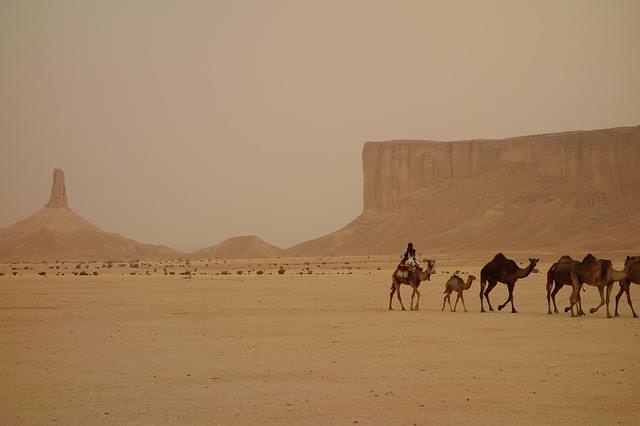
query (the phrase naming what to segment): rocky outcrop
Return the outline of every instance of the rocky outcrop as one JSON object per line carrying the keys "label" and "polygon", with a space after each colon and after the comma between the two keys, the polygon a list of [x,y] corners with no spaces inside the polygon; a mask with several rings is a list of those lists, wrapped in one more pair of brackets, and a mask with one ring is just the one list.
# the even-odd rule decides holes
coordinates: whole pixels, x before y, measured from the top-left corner
{"label": "rocky outcrop", "polygon": [[450,250],[563,247],[590,248],[594,250],[640,248],[640,149],[640,126],[602,130],[569,132],[493,140],[477,140],[446,142],[404,140],[366,143],[362,153],[364,181],[363,213],[339,232],[290,248],[290,254],[396,253],[409,241],[420,243],[425,250]]}
{"label": "rocky outcrop", "polygon": [[62,169],[55,168],[53,172],[53,180],[50,198],[49,202],[44,207],[51,208],[68,208],[68,202],[67,198],[65,182],[64,173]]}
{"label": "rocky outcrop", "polygon": [[73,212],[68,206],[63,171],[55,168],[50,200],[43,209],[30,217],[0,230],[0,261],[103,260],[154,259],[176,257],[181,253],[167,247],[140,243],[117,234],[105,232]]}
{"label": "rocky outcrop", "polygon": [[230,238],[214,246],[199,250],[191,255],[196,258],[214,258],[212,257],[235,259],[262,258],[269,258],[283,256],[284,250],[268,243],[253,235]]}

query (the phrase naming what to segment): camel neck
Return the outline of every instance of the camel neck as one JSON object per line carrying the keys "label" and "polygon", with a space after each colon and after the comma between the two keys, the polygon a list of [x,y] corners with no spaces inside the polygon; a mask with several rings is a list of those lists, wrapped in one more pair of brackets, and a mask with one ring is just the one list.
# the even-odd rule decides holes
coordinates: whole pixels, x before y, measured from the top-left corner
{"label": "camel neck", "polygon": [[523,278],[529,275],[533,269],[534,267],[534,266],[531,262],[527,267],[523,269],[519,269],[519,274],[518,274],[520,278]]}

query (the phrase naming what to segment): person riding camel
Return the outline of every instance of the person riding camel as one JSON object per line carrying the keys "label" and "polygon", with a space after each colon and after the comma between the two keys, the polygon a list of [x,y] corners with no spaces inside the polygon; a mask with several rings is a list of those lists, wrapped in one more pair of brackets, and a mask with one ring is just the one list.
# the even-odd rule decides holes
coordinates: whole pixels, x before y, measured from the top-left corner
{"label": "person riding camel", "polygon": [[399,267],[402,269],[408,269],[410,276],[416,269],[420,271],[420,266],[417,260],[416,255],[416,251],[414,247],[412,242],[409,242],[407,248],[402,256],[401,261]]}

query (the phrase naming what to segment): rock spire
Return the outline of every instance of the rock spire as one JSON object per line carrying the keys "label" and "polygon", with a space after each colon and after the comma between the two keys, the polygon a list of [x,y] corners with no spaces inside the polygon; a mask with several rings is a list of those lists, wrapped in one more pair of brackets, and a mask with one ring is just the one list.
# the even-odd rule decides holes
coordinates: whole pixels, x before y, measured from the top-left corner
{"label": "rock spire", "polygon": [[64,170],[56,168],[53,172],[53,180],[50,198],[49,202],[44,207],[51,208],[68,208],[68,202],[66,192],[65,182],[64,175]]}

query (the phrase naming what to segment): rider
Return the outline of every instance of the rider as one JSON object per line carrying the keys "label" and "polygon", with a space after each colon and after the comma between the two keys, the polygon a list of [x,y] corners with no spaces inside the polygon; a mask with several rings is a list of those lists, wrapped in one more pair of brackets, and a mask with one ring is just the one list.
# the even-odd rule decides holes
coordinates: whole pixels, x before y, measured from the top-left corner
{"label": "rider", "polygon": [[403,255],[401,260],[400,265],[405,265],[409,267],[409,271],[410,273],[416,269],[420,270],[420,266],[416,258],[416,251],[414,247],[412,242],[409,242],[407,247]]}

